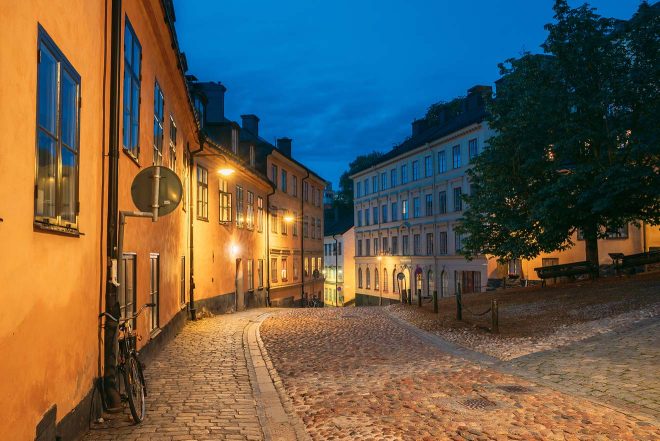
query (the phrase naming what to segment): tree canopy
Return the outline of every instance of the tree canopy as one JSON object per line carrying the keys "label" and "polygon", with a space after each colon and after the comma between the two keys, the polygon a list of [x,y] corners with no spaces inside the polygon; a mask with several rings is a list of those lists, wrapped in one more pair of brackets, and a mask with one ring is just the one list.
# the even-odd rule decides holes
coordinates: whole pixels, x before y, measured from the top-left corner
{"label": "tree canopy", "polygon": [[495,133],[468,173],[471,184],[471,194],[465,197],[468,206],[458,230],[468,234],[462,250],[469,259],[479,254],[494,255],[501,261],[517,258],[532,258],[542,253],[571,247],[573,234],[579,230],[586,241],[586,259],[598,263],[597,239],[629,223],[660,224],[660,147],[658,143],[660,90],[660,16],[657,7],[642,3],[633,18],[626,22],[600,16],[587,5],[571,9],[565,0],[556,0],[554,22],[545,26],[549,34],[542,47],[545,53],[536,55],[528,53],[499,65],[502,77],[497,86],[497,95],[490,101],[488,123]]}

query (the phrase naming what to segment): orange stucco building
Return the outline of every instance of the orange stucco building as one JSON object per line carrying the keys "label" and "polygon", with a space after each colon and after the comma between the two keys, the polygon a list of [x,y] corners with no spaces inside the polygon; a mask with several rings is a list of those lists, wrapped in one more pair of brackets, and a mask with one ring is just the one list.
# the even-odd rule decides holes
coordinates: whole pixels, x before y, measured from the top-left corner
{"label": "orange stucco building", "polygon": [[[53,439],[56,434],[70,440],[86,429],[101,403],[101,380],[112,364],[112,335],[101,327],[100,312],[128,316],[147,302],[156,304],[137,319],[138,346],[146,360],[199,310],[230,311],[268,304],[270,237],[268,222],[269,199],[279,191],[252,159],[238,150],[240,125],[228,121],[219,139],[206,122],[208,100],[195,94],[194,82],[186,77],[186,58],[178,49],[172,0],[110,0],[101,3],[82,0],[37,0],[6,3],[0,10],[0,55],[6,64],[0,75],[0,125],[11,148],[0,149],[0,290],[9,307],[0,317],[0,376],[11,381],[0,382],[0,439],[14,440]],[[118,256],[119,211],[136,211],[130,189],[136,175],[154,164],[172,170],[182,183],[183,195],[177,208],[156,220],[134,217],[125,217],[122,255]],[[277,240],[273,239],[283,253],[297,254],[303,246]],[[305,214],[313,214],[322,230],[322,215],[315,204],[303,202]],[[305,244],[305,256],[320,255],[320,244]],[[307,183],[321,190],[324,182],[315,175]],[[290,171],[303,177],[304,166],[298,163]]]}

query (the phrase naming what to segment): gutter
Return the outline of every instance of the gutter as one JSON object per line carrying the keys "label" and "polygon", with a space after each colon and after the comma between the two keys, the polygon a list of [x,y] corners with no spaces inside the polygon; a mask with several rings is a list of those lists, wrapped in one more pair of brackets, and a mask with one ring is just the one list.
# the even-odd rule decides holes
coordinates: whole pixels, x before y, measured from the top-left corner
{"label": "gutter", "polygon": [[189,308],[191,320],[196,320],[196,312],[194,296],[195,285],[194,272],[194,220],[192,192],[194,169],[194,156],[203,151],[204,140],[204,136],[201,130],[199,132],[199,140],[200,146],[197,150],[191,151],[189,149],[189,158],[190,162],[189,167],[189,193],[188,197],[189,207],[189,232],[190,242],[189,246],[190,262],[190,278],[189,283],[190,287],[189,304]]}
{"label": "gutter", "polygon": [[[301,262],[303,270],[303,275],[301,279],[301,308],[303,305],[303,303],[305,284],[304,264],[305,260],[304,251],[304,232],[302,230],[301,239]],[[304,183],[310,176],[309,170],[305,168],[306,176],[301,179],[301,218],[304,222],[304,204],[305,200],[304,187]],[[308,236],[309,234],[309,225],[308,227]],[[309,190],[306,194],[309,195]],[[304,231],[304,224],[303,225],[303,229]],[[308,269],[311,271],[311,268]]]}
{"label": "gutter", "polygon": [[266,222],[265,229],[264,233],[266,237],[266,248],[265,252],[266,258],[266,272],[265,276],[267,281],[267,294],[266,303],[269,308],[271,305],[271,299],[270,294],[271,288],[270,265],[270,247],[269,243],[270,235],[270,197],[275,194],[275,187],[271,185],[272,191],[266,195]]}

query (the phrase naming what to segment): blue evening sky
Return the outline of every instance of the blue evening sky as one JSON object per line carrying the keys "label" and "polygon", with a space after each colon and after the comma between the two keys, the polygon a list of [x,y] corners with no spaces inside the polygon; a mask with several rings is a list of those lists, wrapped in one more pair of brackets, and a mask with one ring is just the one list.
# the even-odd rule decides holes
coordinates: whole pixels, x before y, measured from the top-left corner
{"label": "blue evening sky", "polygon": [[[536,52],[546,36],[543,26],[552,20],[552,0],[279,0],[175,0],[176,23],[180,46],[188,58],[189,72],[203,81],[221,81],[228,89],[226,96],[226,117],[240,122],[240,114],[253,113],[260,117],[260,135],[274,143],[275,137],[293,137],[292,155],[338,187],[340,175],[357,155],[375,150],[386,151],[409,135],[412,120],[423,115],[431,103],[462,95],[474,84],[492,84],[498,77],[497,64],[526,50]],[[636,9],[639,0],[594,0],[590,2],[601,15],[629,19]],[[572,0],[570,4],[575,7],[583,2]]]}

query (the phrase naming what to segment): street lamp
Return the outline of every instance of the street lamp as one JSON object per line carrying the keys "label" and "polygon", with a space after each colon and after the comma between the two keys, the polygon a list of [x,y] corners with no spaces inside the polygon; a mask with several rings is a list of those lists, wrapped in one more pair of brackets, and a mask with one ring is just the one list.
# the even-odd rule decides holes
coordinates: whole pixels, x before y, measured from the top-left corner
{"label": "street lamp", "polygon": [[218,174],[227,177],[233,174],[236,171],[232,168],[227,166],[224,166],[218,170]]}

